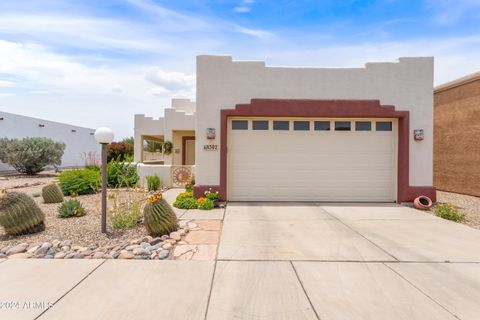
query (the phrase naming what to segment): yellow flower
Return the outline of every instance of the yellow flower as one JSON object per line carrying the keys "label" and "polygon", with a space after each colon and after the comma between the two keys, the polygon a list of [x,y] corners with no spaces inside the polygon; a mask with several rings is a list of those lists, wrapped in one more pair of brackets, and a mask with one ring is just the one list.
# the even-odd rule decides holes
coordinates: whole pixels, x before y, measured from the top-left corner
{"label": "yellow flower", "polygon": [[153,195],[148,198],[147,197],[147,201],[150,203],[153,203],[162,199],[162,194],[158,193]]}

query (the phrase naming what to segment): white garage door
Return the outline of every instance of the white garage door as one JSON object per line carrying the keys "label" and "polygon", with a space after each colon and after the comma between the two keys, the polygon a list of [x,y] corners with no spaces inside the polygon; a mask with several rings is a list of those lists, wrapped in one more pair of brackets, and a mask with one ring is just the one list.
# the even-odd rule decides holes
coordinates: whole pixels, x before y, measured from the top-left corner
{"label": "white garage door", "polygon": [[392,202],[396,200],[397,121],[393,119],[286,119],[238,118],[229,120],[228,145],[227,149],[228,161],[227,168],[228,200],[233,201],[337,201]]}

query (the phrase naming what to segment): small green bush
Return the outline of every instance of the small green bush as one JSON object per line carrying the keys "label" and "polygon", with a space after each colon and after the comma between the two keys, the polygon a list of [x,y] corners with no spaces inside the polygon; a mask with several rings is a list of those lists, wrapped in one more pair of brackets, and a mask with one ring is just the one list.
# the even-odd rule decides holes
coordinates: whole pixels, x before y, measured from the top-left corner
{"label": "small green bush", "polygon": [[155,191],[159,189],[160,185],[160,178],[156,175],[152,175],[154,176],[146,176],[147,184],[148,191]]}
{"label": "small green bush", "polygon": [[205,210],[210,210],[214,208],[214,201],[210,199],[206,198],[200,198],[197,200],[198,208],[198,209]]}
{"label": "small green bush", "polygon": [[99,171],[100,173],[101,169],[100,165],[96,164],[92,164],[88,165],[84,165],[86,166],[83,168],[91,170],[98,171]]}
{"label": "small green bush", "polygon": [[212,200],[212,201],[217,200],[219,199],[220,195],[218,191],[212,191],[211,187],[208,191],[205,191],[205,198]]}
{"label": "small green bush", "polygon": [[79,217],[85,215],[85,210],[81,203],[76,199],[71,199],[66,201],[59,207],[58,212],[59,212],[58,216],[61,218]]}
{"label": "small green bush", "polygon": [[181,209],[196,209],[198,206],[197,201],[196,199],[192,197],[186,198],[180,198],[179,200],[177,196],[177,199],[173,204],[174,207]]}
{"label": "small green bush", "polygon": [[465,215],[458,213],[457,208],[451,204],[446,203],[444,204],[440,203],[442,204],[438,204],[433,208],[433,212],[438,216],[444,219],[445,219],[457,222],[464,220],[465,216]]}
{"label": "small green bush", "polygon": [[120,230],[133,228],[138,225],[141,220],[141,203],[137,202],[133,202],[126,205],[120,206],[116,208],[114,212],[110,216],[110,223],[113,228]]}
{"label": "small green bush", "polygon": [[108,187],[113,188],[117,188],[126,187],[128,188],[136,186],[138,179],[137,169],[135,164],[128,162],[113,160],[108,163],[107,170],[107,181]]}
{"label": "small green bush", "polygon": [[50,139],[42,137],[33,137],[29,138],[17,139],[0,138],[0,161],[10,165],[15,168],[18,172],[27,174],[34,175],[43,170],[47,166],[59,166],[66,146],[64,143],[54,141]]}
{"label": "small green bush", "polygon": [[99,189],[101,185],[101,175],[99,171],[87,169],[76,169],[62,172],[59,176],[59,185],[64,195],[70,195],[74,194],[79,195],[96,193]]}

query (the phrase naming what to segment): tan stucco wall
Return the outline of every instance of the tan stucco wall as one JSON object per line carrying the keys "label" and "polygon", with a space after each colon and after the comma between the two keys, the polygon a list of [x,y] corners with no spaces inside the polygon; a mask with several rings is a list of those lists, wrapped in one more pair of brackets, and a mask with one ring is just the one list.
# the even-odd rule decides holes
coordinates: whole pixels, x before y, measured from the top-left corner
{"label": "tan stucco wall", "polygon": [[480,79],[475,81],[435,93],[434,100],[434,186],[441,190],[480,196]]}
{"label": "tan stucco wall", "polygon": [[[173,165],[182,165],[182,156],[183,152],[182,145],[182,138],[185,136],[195,136],[195,131],[191,130],[193,131],[173,131],[173,149],[172,153],[173,159]],[[178,149],[179,153],[174,152]]]}

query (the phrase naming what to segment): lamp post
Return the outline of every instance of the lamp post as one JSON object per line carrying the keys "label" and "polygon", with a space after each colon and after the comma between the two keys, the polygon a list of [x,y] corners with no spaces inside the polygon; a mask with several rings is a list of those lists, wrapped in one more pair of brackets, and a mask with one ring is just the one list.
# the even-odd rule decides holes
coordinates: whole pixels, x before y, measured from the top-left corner
{"label": "lamp post", "polygon": [[102,233],[107,233],[106,213],[107,197],[107,145],[113,141],[114,135],[113,131],[109,128],[105,127],[101,127],[95,130],[95,137],[96,141],[102,145],[101,167],[102,179],[102,208],[101,229]]}

